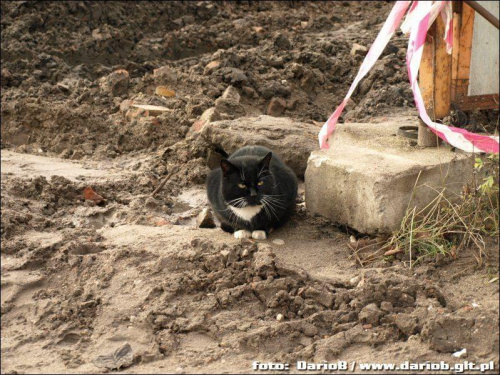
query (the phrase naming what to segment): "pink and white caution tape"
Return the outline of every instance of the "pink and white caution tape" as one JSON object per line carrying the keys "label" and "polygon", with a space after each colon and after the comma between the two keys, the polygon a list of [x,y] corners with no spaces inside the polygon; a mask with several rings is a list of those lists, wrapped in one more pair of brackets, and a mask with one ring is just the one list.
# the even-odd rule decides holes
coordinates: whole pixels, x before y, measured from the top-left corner
{"label": "pink and white caution tape", "polygon": [[345,98],[325,123],[318,136],[321,149],[329,149],[328,138],[333,132],[340,116],[348,100],[362,78],[368,73],[380,56],[388,42],[401,23],[402,19],[408,9],[407,17],[401,26],[402,31],[410,34],[406,58],[408,73],[417,109],[421,118],[436,135],[451,145],[466,152],[476,152],[499,153],[499,137],[475,134],[462,129],[433,122],[427,114],[418,84],[417,79],[427,32],[440,13],[446,25],[444,39],[447,45],[447,52],[451,54],[453,41],[453,31],[452,6],[451,1],[397,1],[390,14],[365,58]]}

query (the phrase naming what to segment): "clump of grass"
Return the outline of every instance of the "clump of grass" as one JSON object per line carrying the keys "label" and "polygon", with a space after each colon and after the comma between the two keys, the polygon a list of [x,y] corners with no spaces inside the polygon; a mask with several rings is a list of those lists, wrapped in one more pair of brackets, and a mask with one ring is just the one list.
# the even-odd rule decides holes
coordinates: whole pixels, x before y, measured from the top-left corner
{"label": "clump of grass", "polygon": [[485,236],[499,236],[499,175],[498,154],[476,159],[474,179],[465,186],[461,195],[450,200],[445,189],[439,191],[428,185],[423,185],[436,191],[437,195],[435,199],[422,209],[418,210],[409,206],[400,228],[389,240],[383,248],[386,253],[393,253],[402,252],[409,255],[410,267],[427,258],[435,258],[440,255],[455,258],[462,249],[469,248],[475,249],[474,255],[479,265],[483,264],[485,241]]}

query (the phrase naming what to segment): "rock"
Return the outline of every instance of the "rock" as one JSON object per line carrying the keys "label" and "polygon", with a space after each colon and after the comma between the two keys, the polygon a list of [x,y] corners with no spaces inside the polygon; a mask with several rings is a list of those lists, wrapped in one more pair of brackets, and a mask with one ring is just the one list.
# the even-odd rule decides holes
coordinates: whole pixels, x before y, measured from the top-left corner
{"label": "rock", "polygon": [[317,139],[318,127],[312,124],[297,122],[288,118],[279,118],[263,115],[258,117],[249,117],[243,119],[212,122],[204,126],[201,132],[202,136],[207,142],[215,147],[221,147],[228,155],[245,145],[259,145],[267,147],[274,151],[299,177],[303,178],[310,152],[318,147]]}
{"label": "rock", "polygon": [[246,115],[245,109],[239,102],[234,100],[234,98],[229,98],[219,97],[215,102],[215,107],[219,113],[224,114],[228,114],[235,117],[242,117]]}
{"label": "rock", "polygon": [[[474,323],[475,319],[455,316],[438,316],[434,319],[429,319],[425,324],[422,329],[421,335],[424,340],[428,342],[431,349],[440,352],[445,352],[452,353],[462,349],[465,346],[474,345],[473,342],[479,344],[478,338],[482,335],[493,337],[495,332],[498,333],[498,325],[494,328],[490,325],[490,329],[478,329]],[[498,339],[496,339],[496,345],[498,348]]]}
{"label": "rock", "polygon": [[200,228],[214,228],[216,227],[212,213],[210,209],[211,208],[205,207],[200,213],[197,218],[197,226]]}
{"label": "rock", "polygon": [[358,276],[356,276],[354,277],[349,280],[349,284],[354,287],[356,287],[360,281],[360,277]]}
{"label": "rock", "polygon": [[277,117],[283,114],[286,108],[286,102],[285,100],[281,98],[275,97],[276,98],[272,98],[268,106],[267,110],[267,114],[271,116]]}
{"label": "rock", "polygon": [[285,244],[285,241],[281,239],[276,239],[271,242],[277,245],[280,246],[281,246]]}
{"label": "rock", "polygon": [[130,366],[133,362],[133,352],[129,343],[125,343],[112,354],[99,356],[93,360],[93,364],[98,367],[106,368],[112,370],[117,370],[121,368],[125,368]]}
{"label": "rock", "polygon": [[133,104],[133,100],[127,99],[121,102],[119,107],[121,112],[127,112],[129,109],[131,104]]}
{"label": "rock", "polygon": [[232,100],[239,103],[240,101],[240,95],[235,87],[231,86],[228,86],[222,95],[222,98],[225,99]]}
{"label": "rock", "polygon": [[260,33],[264,32],[264,31],[263,27],[259,26],[253,26],[252,28],[256,33]]}
{"label": "rock", "polygon": [[383,314],[383,312],[379,309],[375,303],[371,303],[363,308],[360,312],[358,317],[360,322],[364,324],[370,324],[373,326],[377,326],[379,323],[380,318]]}
{"label": "rock", "polygon": [[104,198],[98,194],[89,186],[85,188],[83,192],[83,195],[86,200],[91,200],[95,202],[97,204],[104,202]]}
{"label": "rock", "polygon": [[155,89],[155,93],[158,95],[166,97],[175,97],[176,95],[175,91],[174,91],[170,89],[165,86],[159,86]]}
{"label": "rock", "polygon": [[288,50],[292,48],[292,45],[288,38],[284,35],[283,34],[279,34],[274,40],[274,46],[278,49]]}
{"label": "rock", "polygon": [[254,255],[254,267],[260,277],[266,278],[275,274],[275,263],[274,259],[275,255],[271,250],[271,248],[267,245],[259,245],[258,250]]}
{"label": "rock", "polygon": [[155,81],[160,82],[165,84],[168,83],[174,86],[177,82],[177,74],[175,70],[170,67],[166,66],[164,66],[153,70],[153,76],[155,79]]}
{"label": "rock", "polygon": [[156,226],[161,226],[172,225],[172,223],[164,218],[160,218],[156,220],[155,223]]}
{"label": "rock", "polygon": [[300,329],[304,335],[309,337],[313,337],[318,334],[319,331],[317,327],[312,324],[307,322],[303,322],[301,326],[300,325]]}
{"label": "rock", "polygon": [[283,314],[279,314],[276,316],[276,320],[278,321],[282,321],[284,318]]}
{"label": "rock", "polygon": [[368,50],[367,47],[361,45],[356,43],[354,43],[351,49],[351,50],[350,54],[353,56],[364,56],[366,55]]}
{"label": "rock", "polygon": [[[414,123],[410,121],[403,120],[377,123],[375,128],[372,124],[352,123],[345,123],[338,127],[330,138],[330,150],[313,150],[309,158],[305,181],[305,200],[308,211],[322,215],[341,225],[347,225],[361,233],[370,234],[390,233],[399,229],[409,202],[419,210],[427,206],[437,195],[436,191],[440,191],[446,186],[445,195],[452,197],[458,194],[464,181],[471,177],[472,171],[470,167],[473,157],[469,154],[452,153],[442,148],[431,148],[415,149],[407,146],[407,140],[393,136],[400,126]],[[437,178],[446,169],[447,177],[445,182]],[[417,179],[421,189],[411,189]]]}
{"label": "rock", "polygon": [[129,86],[129,81],[130,79],[128,71],[121,69],[113,72],[107,76],[100,79],[100,87],[105,91],[109,91],[114,97],[123,95],[127,93]]}
{"label": "rock", "polygon": [[230,84],[235,86],[240,87],[248,82],[248,78],[245,73],[241,70],[236,68],[224,68],[223,70],[222,68],[222,73],[223,81]]}
{"label": "rock", "polygon": [[409,336],[417,332],[418,325],[417,321],[415,317],[405,313],[400,313],[395,316],[394,321],[396,325],[405,335]]}
{"label": "rock", "polygon": [[96,41],[101,41],[109,39],[113,38],[112,37],[111,33],[107,28],[105,24],[105,27],[102,27],[92,30],[92,35],[93,39],[98,40]]}
{"label": "rock", "polygon": [[204,74],[207,75],[214,71],[214,70],[220,66],[220,61],[216,60],[207,64],[204,69]]}
{"label": "rock", "polygon": [[189,131],[189,133],[198,132],[202,130],[205,125],[212,122],[217,121],[221,119],[219,111],[214,107],[211,107],[204,111],[202,115],[200,117],[191,127]]}
{"label": "rock", "polygon": [[393,310],[393,306],[391,302],[387,301],[383,301],[382,303],[381,301],[380,309],[383,311],[388,312],[392,312]]}

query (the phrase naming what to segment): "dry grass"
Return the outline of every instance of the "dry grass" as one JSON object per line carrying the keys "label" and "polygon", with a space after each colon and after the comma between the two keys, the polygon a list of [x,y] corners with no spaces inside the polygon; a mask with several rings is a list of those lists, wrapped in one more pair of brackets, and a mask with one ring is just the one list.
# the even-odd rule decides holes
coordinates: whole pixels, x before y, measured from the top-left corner
{"label": "dry grass", "polygon": [[409,254],[410,268],[426,258],[435,258],[440,256],[448,256],[455,258],[463,249],[473,249],[475,257],[479,265],[483,265],[485,241],[485,236],[498,236],[499,232],[499,178],[498,155],[491,155],[483,159],[479,158],[476,159],[474,180],[467,184],[459,197],[449,198],[445,189],[439,191],[427,185],[422,185],[435,190],[438,196],[423,209],[418,210],[410,204],[400,228],[377,253],[391,256],[399,252]]}

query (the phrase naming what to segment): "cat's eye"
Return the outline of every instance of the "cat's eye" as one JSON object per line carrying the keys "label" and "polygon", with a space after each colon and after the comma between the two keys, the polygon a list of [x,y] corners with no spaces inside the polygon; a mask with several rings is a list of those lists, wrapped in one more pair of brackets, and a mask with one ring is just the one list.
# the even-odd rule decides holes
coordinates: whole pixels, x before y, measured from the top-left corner
{"label": "cat's eye", "polygon": [[238,186],[239,188],[244,189],[246,188],[246,185],[243,183],[239,183]]}
{"label": "cat's eye", "polygon": [[259,186],[262,186],[264,183],[264,181],[260,181],[256,184]]}

